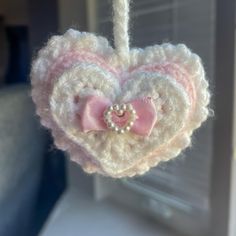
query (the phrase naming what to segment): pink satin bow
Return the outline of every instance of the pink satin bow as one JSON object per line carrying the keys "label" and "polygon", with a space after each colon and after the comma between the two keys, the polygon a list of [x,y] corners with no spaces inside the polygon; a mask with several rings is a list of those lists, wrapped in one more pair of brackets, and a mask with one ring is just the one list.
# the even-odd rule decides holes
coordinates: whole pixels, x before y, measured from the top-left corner
{"label": "pink satin bow", "polygon": [[[81,106],[79,111],[80,121],[81,128],[83,132],[96,131],[101,131],[108,130],[107,125],[104,120],[104,112],[108,107],[112,105],[112,102],[108,98],[100,96],[89,96],[81,100]],[[133,126],[131,127],[130,131],[138,135],[145,136],[149,136],[156,122],[157,118],[156,110],[154,105],[152,99],[147,98],[143,99],[137,99],[129,102],[132,106],[136,112],[137,117],[134,122]],[[113,120],[115,123],[122,126],[129,118],[129,114],[125,114],[122,118],[114,114]]]}

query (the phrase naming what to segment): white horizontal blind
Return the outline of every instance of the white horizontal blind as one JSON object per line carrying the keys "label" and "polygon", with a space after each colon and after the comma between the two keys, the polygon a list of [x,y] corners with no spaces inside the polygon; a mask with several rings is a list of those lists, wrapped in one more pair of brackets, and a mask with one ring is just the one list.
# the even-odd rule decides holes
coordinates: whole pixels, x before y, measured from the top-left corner
{"label": "white horizontal blind", "polygon": [[[170,41],[174,43],[185,43],[203,58],[204,64],[211,84],[213,84],[213,75],[214,69],[213,65],[214,51],[214,0],[133,0],[131,6],[131,26],[130,30],[131,36],[131,46],[136,47],[144,47],[148,45]],[[185,205],[191,209],[208,211],[208,201],[210,186],[211,163],[212,149],[212,120],[210,120],[199,130],[194,134],[193,141],[193,146],[184,152],[181,156],[174,160],[161,164],[159,167],[153,168],[147,175],[126,181],[126,185],[139,191],[144,193],[153,198],[163,195],[173,203]],[[112,41],[112,27],[111,16],[112,12],[111,5],[111,1],[107,0],[97,1],[97,32],[107,37]]]}

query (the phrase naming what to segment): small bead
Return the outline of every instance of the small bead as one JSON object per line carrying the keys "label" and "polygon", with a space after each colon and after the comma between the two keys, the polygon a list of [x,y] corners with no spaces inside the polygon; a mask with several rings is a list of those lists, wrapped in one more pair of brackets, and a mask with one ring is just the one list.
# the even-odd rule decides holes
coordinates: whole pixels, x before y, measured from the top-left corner
{"label": "small bead", "polygon": [[133,126],[134,122],[132,121],[131,120],[128,124],[129,126]]}
{"label": "small bead", "polygon": [[133,109],[133,106],[131,104],[127,104],[127,110],[129,110],[129,111]]}
{"label": "small bead", "polygon": [[130,131],[131,127],[130,126],[126,126],[125,129],[126,131]]}
{"label": "small bead", "polygon": [[114,128],[115,127],[114,123],[111,123],[107,126],[110,128]]}
{"label": "small bead", "polygon": [[113,106],[110,106],[108,109],[108,111],[113,111]]}
{"label": "small bead", "polygon": [[131,111],[132,114],[136,114],[136,112],[133,108]]}
{"label": "small bead", "polygon": [[119,116],[123,115],[124,114],[124,110],[118,110],[117,113]]}
{"label": "small bead", "polygon": [[105,110],[104,116],[108,116],[107,117],[111,115],[111,111],[107,110],[106,112]]}
{"label": "small bead", "polygon": [[119,107],[123,110],[126,110],[127,107],[126,104],[123,104]]}
{"label": "small bead", "polygon": [[116,104],[114,106],[113,104],[113,109],[117,111],[121,108],[118,106],[120,105]]}
{"label": "small bead", "polygon": [[124,129],[119,129],[118,133],[123,134],[124,134],[125,130],[124,132]]}
{"label": "small bead", "polygon": [[116,126],[112,129],[114,129],[114,131],[118,132],[119,130],[120,129]]}

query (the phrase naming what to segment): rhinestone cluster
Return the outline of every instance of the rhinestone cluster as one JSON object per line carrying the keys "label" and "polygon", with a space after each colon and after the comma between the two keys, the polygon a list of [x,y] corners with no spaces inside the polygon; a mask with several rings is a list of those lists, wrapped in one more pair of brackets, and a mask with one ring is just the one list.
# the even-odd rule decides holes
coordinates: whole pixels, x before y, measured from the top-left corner
{"label": "rhinestone cluster", "polygon": [[[133,108],[132,104],[124,104],[118,105],[120,104],[115,104],[110,106],[105,110],[104,115],[104,120],[107,125],[108,128],[118,133],[122,134],[130,130],[134,124],[134,122],[136,119],[137,118],[135,109]],[[129,119],[126,124],[122,127],[117,126],[112,120],[112,113],[114,113],[118,116],[123,116],[125,112],[128,112],[129,114]]]}

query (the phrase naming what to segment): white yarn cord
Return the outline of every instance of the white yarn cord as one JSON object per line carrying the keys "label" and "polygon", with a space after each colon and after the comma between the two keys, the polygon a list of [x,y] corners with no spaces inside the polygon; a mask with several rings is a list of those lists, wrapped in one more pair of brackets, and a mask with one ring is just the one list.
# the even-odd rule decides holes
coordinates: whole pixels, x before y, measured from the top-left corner
{"label": "white yarn cord", "polygon": [[117,52],[117,55],[121,57],[124,60],[128,60],[129,56],[129,6],[130,0],[113,0],[113,9],[114,13],[113,20],[114,29],[113,27],[114,40],[115,48]]}

